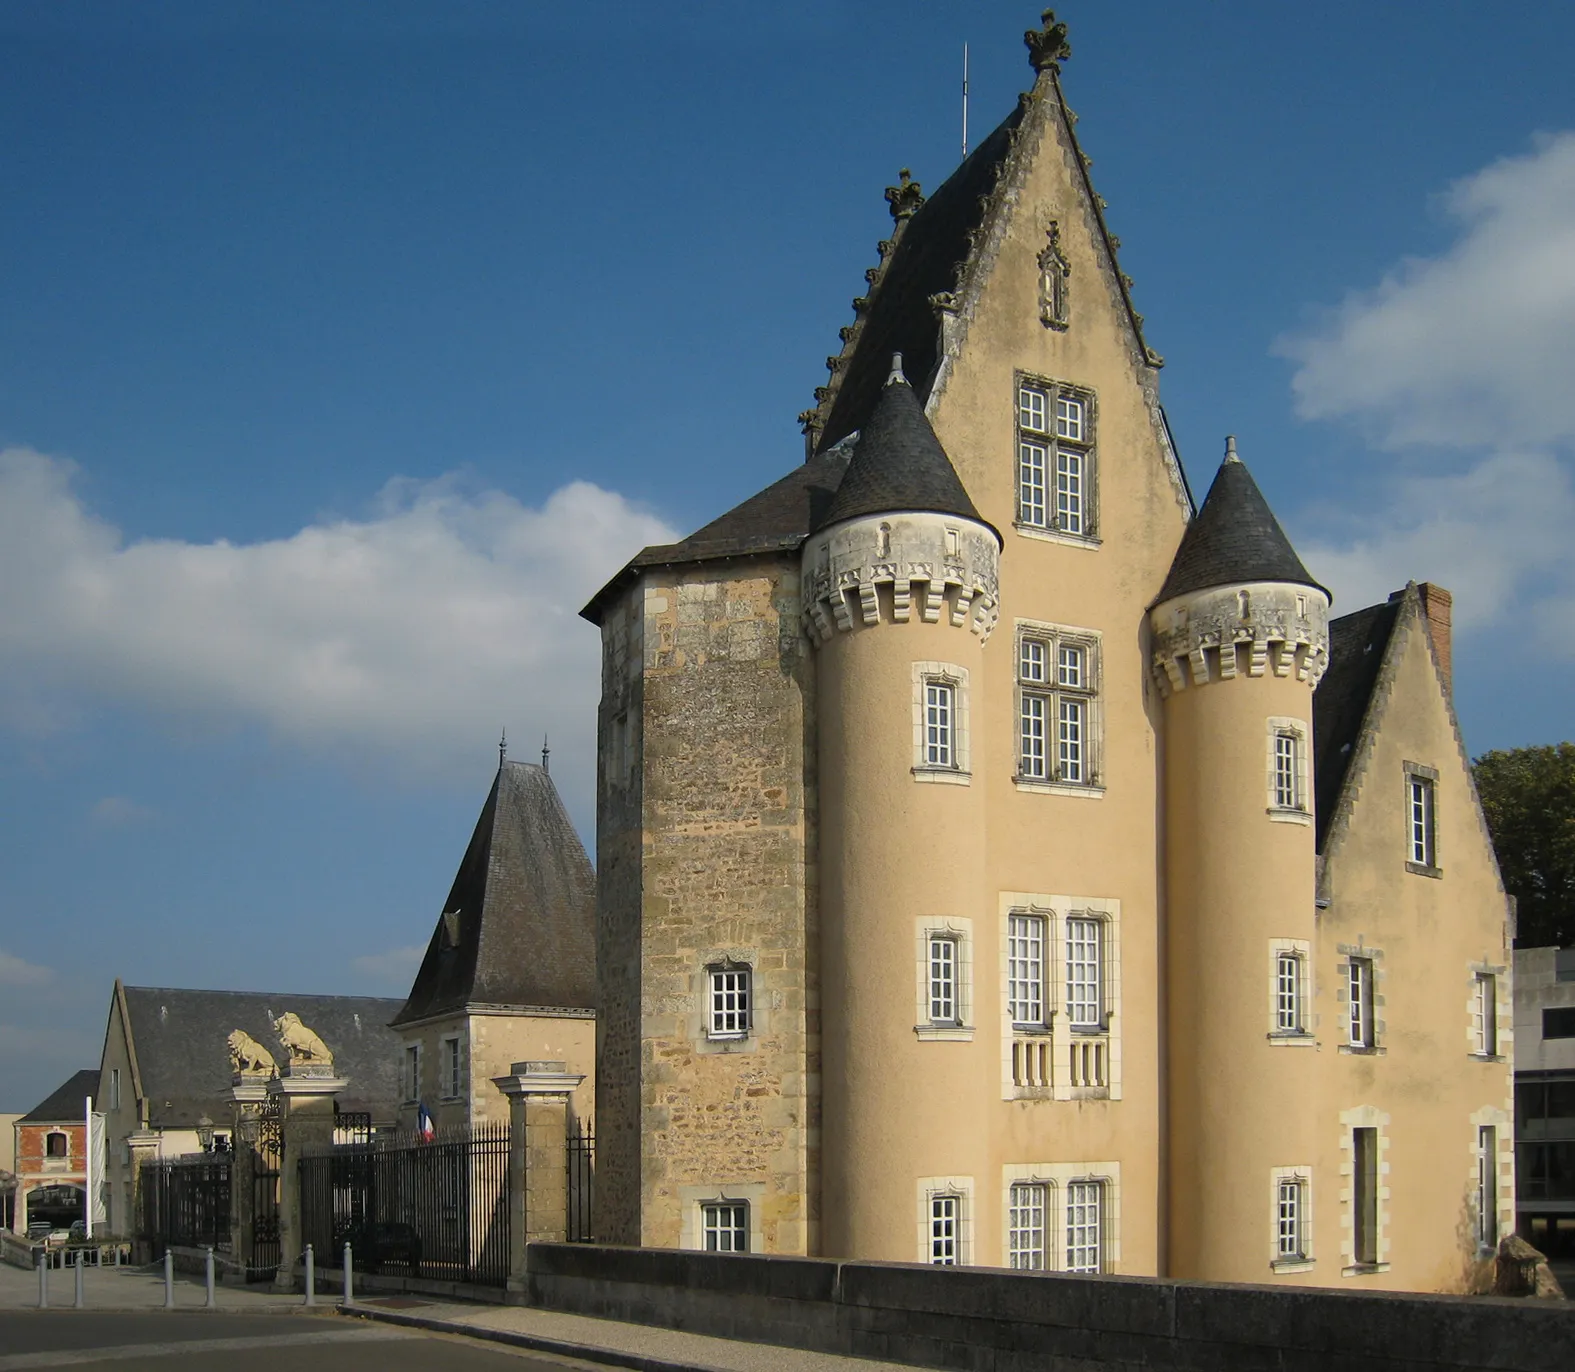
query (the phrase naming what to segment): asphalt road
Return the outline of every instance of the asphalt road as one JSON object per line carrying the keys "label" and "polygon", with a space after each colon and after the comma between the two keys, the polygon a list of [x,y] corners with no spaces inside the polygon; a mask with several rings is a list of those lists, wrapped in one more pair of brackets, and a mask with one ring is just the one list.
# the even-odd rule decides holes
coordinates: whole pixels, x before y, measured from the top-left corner
{"label": "asphalt road", "polygon": [[53,1310],[0,1312],[0,1372],[98,1365],[120,1372],[153,1372],[157,1369],[200,1371],[218,1365],[230,1372],[332,1372],[531,1372],[582,1372],[587,1365],[537,1354],[516,1352],[493,1345],[330,1315],[242,1314],[203,1311],[130,1313]]}

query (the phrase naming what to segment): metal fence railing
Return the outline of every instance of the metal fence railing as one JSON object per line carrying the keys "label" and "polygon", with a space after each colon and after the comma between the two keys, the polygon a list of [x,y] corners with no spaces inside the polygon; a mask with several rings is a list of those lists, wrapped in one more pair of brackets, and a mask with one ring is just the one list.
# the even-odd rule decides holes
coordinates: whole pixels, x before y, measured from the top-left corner
{"label": "metal fence railing", "polygon": [[586,1120],[582,1122],[571,1121],[569,1136],[567,1140],[567,1220],[566,1237],[569,1242],[594,1242],[593,1217],[593,1195],[595,1164],[595,1139],[593,1121]]}
{"label": "metal fence railing", "polygon": [[231,1159],[211,1153],[199,1159],[157,1160],[143,1163],[139,1176],[138,1235],[152,1242],[157,1256],[170,1246],[208,1246],[227,1251],[231,1240]]}
{"label": "metal fence railing", "polygon": [[351,1243],[355,1268],[372,1272],[394,1267],[412,1275],[503,1286],[508,1276],[510,1225],[508,1197],[510,1129],[506,1123],[442,1131],[429,1142],[408,1135],[338,1146],[301,1159],[302,1238],[319,1254],[337,1256],[345,1242]]}

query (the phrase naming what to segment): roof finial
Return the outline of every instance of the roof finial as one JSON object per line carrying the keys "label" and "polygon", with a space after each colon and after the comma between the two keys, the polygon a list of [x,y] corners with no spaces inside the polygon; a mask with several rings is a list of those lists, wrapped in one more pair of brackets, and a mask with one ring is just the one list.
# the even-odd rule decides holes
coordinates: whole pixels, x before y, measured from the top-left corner
{"label": "roof finial", "polygon": [[547,734],[544,735],[541,757],[541,765],[544,772],[550,772],[549,760],[550,756],[550,748],[548,744]]}
{"label": "roof finial", "polygon": [[1060,61],[1068,59],[1071,55],[1067,25],[1063,22],[1056,22],[1054,9],[1046,9],[1041,15],[1043,27],[1039,30],[1028,30],[1024,36],[1024,41],[1029,50],[1031,64],[1036,73],[1048,69],[1058,74]]}
{"label": "roof finial", "polygon": [[507,759],[506,744],[506,728],[500,732],[499,753],[499,765],[501,770]]}
{"label": "roof finial", "polygon": [[910,168],[900,168],[898,185],[886,187],[885,194],[893,221],[900,221],[911,217],[925,203],[920,183],[912,180]]}
{"label": "roof finial", "polygon": [[901,352],[894,352],[892,357],[891,370],[887,379],[886,385],[899,384],[908,384],[903,368],[903,356]]}
{"label": "roof finial", "polygon": [[1240,459],[1237,453],[1236,446],[1236,440],[1234,435],[1227,435],[1226,442],[1226,448],[1224,460],[1227,463],[1239,463]]}

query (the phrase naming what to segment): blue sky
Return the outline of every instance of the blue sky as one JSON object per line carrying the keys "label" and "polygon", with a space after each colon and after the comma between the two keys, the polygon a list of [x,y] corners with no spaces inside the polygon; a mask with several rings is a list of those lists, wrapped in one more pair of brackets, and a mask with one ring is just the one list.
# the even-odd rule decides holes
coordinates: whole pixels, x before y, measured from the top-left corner
{"label": "blue sky", "polygon": [[[0,979],[0,1110],[28,1108],[76,1067],[96,1063],[112,977],[133,983],[403,994],[490,782],[500,727],[526,757],[551,733],[554,773],[589,840],[597,637],[574,611],[640,544],[687,531],[789,469],[802,455],[797,423],[889,223],[881,193],[902,165],[932,188],[956,165],[960,47],[970,41],[976,137],[1004,116],[1031,76],[1019,37],[1038,12],[998,2],[540,7],[523,3],[0,3]],[[1168,357],[1161,390],[1195,489],[1204,489],[1230,430],[1310,566],[1351,610],[1416,577],[1456,591],[1458,705],[1470,750],[1570,738],[1575,579],[1568,554],[1575,415],[1575,109],[1567,72],[1575,9],[1538,3],[1324,4],[1086,2],[1063,8],[1075,49],[1064,79],[1152,344]]]}

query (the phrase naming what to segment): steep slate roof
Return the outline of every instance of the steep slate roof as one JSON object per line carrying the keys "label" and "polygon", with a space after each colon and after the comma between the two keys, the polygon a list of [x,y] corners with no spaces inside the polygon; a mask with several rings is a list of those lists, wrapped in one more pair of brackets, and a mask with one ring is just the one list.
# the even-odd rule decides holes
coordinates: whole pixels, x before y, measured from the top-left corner
{"label": "steep slate roof", "polygon": [[930,296],[953,290],[973,245],[970,237],[983,225],[989,199],[1029,104],[1024,99],[906,222],[872,294],[853,355],[847,362],[818,447],[822,451],[861,427],[873,410],[887,376],[892,353],[902,352],[921,399],[927,399],[939,357],[940,332]]}
{"label": "steep slate roof", "polygon": [[984,523],[923,411],[911,385],[902,377],[900,355],[892,364],[891,378],[882,390],[871,415],[861,431],[847,473],[822,515],[811,526],[815,530],[851,518],[900,511],[923,511],[958,515]]}
{"label": "steep slate roof", "polygon": [[56,1123],[83,1122],[86,1097],[98,1095],[100,1073],[98,1068],[79,1070],[28,1113],[20,1117],[17,1123]]}
{"label": "steep slate roof", "polygon": [[1343,790],[1350,760],[1353,756],[1401,606],[1399,598],[1330,621],[1330,661],[1314,695],[1313,742],[1317,850],[1322,852],[1330,825]]}
{"label": "steep slate roof", "polygon": [[1196,517],[1188,525],[1156,603],[1211,587],[1254,582],[1286,582],[1324,589],[1310,577],[1247,468],[1236,455],[1232,438],[1227,454]]}
{"label": "steep slate roof", "polygon": [[595,875],[548,772],[532,763],[503,762],[480,816],[408,998],[391,1021],[394,1026],[475,1007],[499,1006],[595,1009]]}
{"label": "steep slate roof", "polygon": [[375,1121],[393,1121],[401,1098],[399,1078],[401,1039],[386,1026],[399,1001],[385,998],[137,987],[122,988],[142,1091],[147,1100],[150,1127],[195,1127],[203,1114],[220,1121],[230,1118],[232,1074],[226,1038],[239,1027],[270,1051],[281,1065],[286,1061],[272,1020],[287,1011],[294,1011],[306,1026],[318,1033],[333,1053],[335,1072],[349,1081],[338,1102],[346,1109],[371,1111]]}
{"label": "steep slate roof", "polygon": [[845,444],[796,466],[793,471],[676,544],[649,546],[641,552],[590,601],[581,614],[596,624],[609,597],[645,567],[668,566],[797,549],[813,527],[818,527],[817,516],[830,504],[848,469],[851,446]]}

